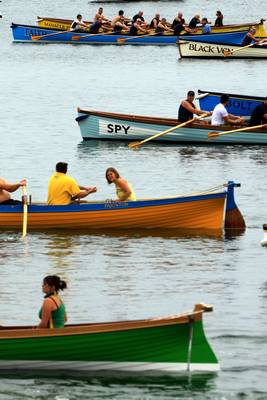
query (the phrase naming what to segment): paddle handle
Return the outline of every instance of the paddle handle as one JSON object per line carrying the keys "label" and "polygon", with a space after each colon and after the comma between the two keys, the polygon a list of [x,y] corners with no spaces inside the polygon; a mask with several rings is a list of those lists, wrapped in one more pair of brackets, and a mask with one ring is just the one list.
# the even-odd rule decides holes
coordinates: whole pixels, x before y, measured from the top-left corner
{"label": "paddle handle", "polygon": [[222,132],[219,133],[215,132],[211,132],[207,135],[210,137],[214,137],[237,132],[250,131],[255,129],[259,129],[262,128],[267,127],[267,124],[261,124],[261,125],[245,127],[243,128],[239,128],[234,130]]}
{"label": "paddle handle", "polygon": [[70,32],[68,29],[67,31],[63,31],[49,34],[43,35],[39,36],[41,35],[32,35],[31,38],[33,40],[37,40],[41,39],[45,37],[54,36],[69,32]]}
{"label": "paddle handle", "polygon": [[22,193],[23,211],[23,224],[22,233],[22,237],[25,237],[27,234],[27,216],[28,212],[27,201],[27,194],[26,187],[24,184],[22,187]]}
{"label": "paddle handle", "polygon": [[148,138],[142,141],[137,143],[134,145],[131,146],[133,147],[137,147],[151,140],[153,140],[164,135],[182,127],[188,125],[196,120],[199,120],[208,116],[211,113],[207,113],[203,114],[201,116],[195,117],[185,122],[175,126]]}

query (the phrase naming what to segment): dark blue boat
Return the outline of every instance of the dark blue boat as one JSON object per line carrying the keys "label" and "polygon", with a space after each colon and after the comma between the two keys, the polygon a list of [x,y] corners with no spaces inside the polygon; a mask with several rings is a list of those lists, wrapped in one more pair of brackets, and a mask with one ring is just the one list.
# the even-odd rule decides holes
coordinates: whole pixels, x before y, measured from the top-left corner
{"label": "dark blue boat", "polygon": [[83,44],[138,44],[161,45],[165,45],[176,44],[177,39],[185,37],[194,40],[200,40],[203,42],[210,41],[228,44],[235,44],[239,45],[242,41],[246,31],[233,32],[227,33],[220,33],[204,35],[192,35],[176,36],[168,34],[163,35],[153,34],[136,36],[137,37],[124,34],[120,35],[114,34],[90,34],[56,30],[58,29],[45,28],[36,26],[16,24],[12,23],[11,27],[13,35],[13,42],[40,43],[60,43]]}
{"label": "dark blue boat", "polygon": [[[261,103],[265,99],[262,97],[258,97],[254,96],[233,94],[229,94],[230,98],[229,103],[226,107],[229,113],[236,115],[245,116],[250,116],[255,107]],[[198,98],[201,109],[209,111],[213,111],[214,107],[220,102],[220,98],[223,93],[217,92],[198,90]]]}

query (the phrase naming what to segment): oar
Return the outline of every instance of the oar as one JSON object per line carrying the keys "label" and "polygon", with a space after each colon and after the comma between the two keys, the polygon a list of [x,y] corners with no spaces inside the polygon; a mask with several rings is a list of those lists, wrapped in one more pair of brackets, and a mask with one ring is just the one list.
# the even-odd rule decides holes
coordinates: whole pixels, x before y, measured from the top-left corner
{"label": "oar", "polygon": [[31,36],[31,39],[35,41],[35,40],[39,40],[46,37],[54,36],[62,34],[63,34],[71,31],[68,30],[66,31],[64,31],[53,33],[40,36],[34,36],[36,35]]}
{"label": "oar", "polygon": [[267,124],[261,124],[261,125],[245,127],[244,128],[240,128],[228,131],[220,132],[209,132],[208,135],[208,139],[211,139],[220,136],[237,132],[248,131],[265,127],[267,127]]}
{"label": "oar", "polygon": [[131,40],[135,39],[138,39],[150,36],[156,36],[157,34],[158,33],[153,33],[155,32],[143,35],[134,36],[129,38],[117,38],[117,42],[120,43],[125,43],[123,42]]}
{"label": "oar", "polygon": [[23,210],[23,222],[22,237],[25,237],[27,233],[27,217],[28,211],[27,198],[27,194],[26,187],[24,184],[22,187],[22,192]]}
{"label": "oar", "polygon": [[224,50],[223,55],[224,53],[224,57],[228,57],[232,55],[235,52],[240,51],[247,48],[254,46],[255,43],[253,43],[242,47],[240,47],[231,51],[232,50]]}
{"label": "oar", "polygon": [[72,36],[71,39],[74,40],[79,40],[83,38],[94,36],[106,35],[110,35],[114,33],[111,31],[109,32],[105,32],[94,34],[88,34],[81,36]]}
{"label": "oar", "polygon": [[204,114],[200,115],[202,116],[195,117],[185,122],[173,127],[169,129],[159,133],[144,140],[139,142],[131,142],[128,146],[129,148],[133,148],[138,147],[143,144],[151,140],[153,140],[166,134],[182,127],[188,125],[193,122],[197,120],[199,120],[206,117],[210,115],[210,113],[206,113]]}

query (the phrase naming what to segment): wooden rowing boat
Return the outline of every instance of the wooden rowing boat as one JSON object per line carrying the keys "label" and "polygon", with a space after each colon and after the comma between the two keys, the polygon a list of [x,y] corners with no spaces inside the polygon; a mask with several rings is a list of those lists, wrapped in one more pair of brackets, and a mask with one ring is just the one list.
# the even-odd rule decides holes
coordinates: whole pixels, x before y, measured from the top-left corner
{"label": "wooden rowing boat", "polygon": [[[250,116],[255,107],[264,101],[264,97],[245,95],[233,94],[229,94],[230,97],[228,105],[226,107],[228,112],[237,115],[246,117]],[[198,94],[197,98],[198,98],[201,109],[209,111],[213,111],[214,107],[220,102],[220,98],[223,93],[217,92],[198,90]]]}
{"label": "wooden rowing boat", "polygon": [[[37,43],[60,43],[83,44],[121,44],[142,45],[174,45],[179,38],[189,37],[192,39],[205,41],[212,40],[216,42],[233,43],[240,44],[248,31],[241,31],[225,33],[202,35],[195,35],[175,36],[172,34],[159,35],[155,33],[136,36],[131,36],[127,34],[117,34],[111,33],[89,34],[85,32],[81,33],[59,30],[48,28],[42,28],[35,26],[16,24],[11,25],[14,41],[14,42]],[[38,40],[34,39],[38,36]]]}
{"label": "wooden rowing boat", "polygon": [[[79,125],[81,134],[84,140],[96,139],[107,140],[135,140],[137,141],[147,139],[155,134],[166,130],[177,125],[177,119],[171,118],[152,117],[104,112],[100,111],[86,110],[78,108],[78,116],[76,119]],[[201,124],[196,122],[178,129],[154,140],[158,142],[185,143],[226,144],[267,144],[267,129],[259,129],[252,131],[241,132],[215,137],[212,141],[208,139],[208,134],[211,130],[220,132],[233,130],[231,126],[214,126],[207,124]]]}
{"label": "wooden rowing boat", "polygon": [[[151,229],[155,228],[170,229],[187,229],[220,230],[224,228],[234,228],[233,224],[228,224],[227,219],[231,210],[238,210],[234,200],[233,189],[237,185],[233,182],[229,182],[226,189],[223,185],[215,189],[189,195],[185,195],[155,199],[146,199],[120,202],[108,200],[101,202],[91,202],[79,203],[61,206],[52,206],[43,204],[28,204],[28,216],[27,227],[28,231],[38,230],[61,229],[71,230],[76,229],[95,230],[103,229],[112,231],[126,229]],[[18,230],[22,229],[23,205],[0,205],[0,230]],[[244,222],[241,227],[236,227],[244,229]]]}
{"label": "wooden rowing boat", "polygon": [[212,59],[216,58],[225,59],[225,52],[234,52],[226,60],[235,59],[262,59],[267,58],[267,45],[254,45],[253,47],[245,48],[240,51],[236,51],[237,49],[239,50],[240,46],[233,44],[229,45],[224,43],[212,42],[191,41],[191,40],[186,38],[177,42],[178,46],[179,53],[181,58],[206,58]]}
{"label": "wooden rowing boat", "polygon": [[[238,24],[224,25],[223,27],[219,27],[211,26],[212,33],[223,33],[243,31],[248,31],[251,26],[256,26],[256,32],[255,37],[267,37],[267,33],[264,24],[263,18],[259,23],[250,23]],[[73,20],[45,17],[39,17],[38,15],[37,20],[38,26],[44,28],[49,28],[67,30],[69,29]],[[202,27],[198,27],[194,34],[198,35],[202,35]],[[186,34],[186,31],[182,31],[181,34]],[[85,22],[89,24],[92,22]]]}
{"label": "wooden rowing boat", "polygon": [[193,311],[178,315],[142,320],[68,325],[60,329],[33,329],[29,326],[0,327],[0,371],[28,370],[85,371],[100,371],[104,373],[112,371],[121,371],[130,373],[143,372],[157,372],[165,374],[174,373],[181,371],[219,371],[218,361],[206,338],[203,327],[203,312],[212,311],[212,307],[204,304],[197,304]]}

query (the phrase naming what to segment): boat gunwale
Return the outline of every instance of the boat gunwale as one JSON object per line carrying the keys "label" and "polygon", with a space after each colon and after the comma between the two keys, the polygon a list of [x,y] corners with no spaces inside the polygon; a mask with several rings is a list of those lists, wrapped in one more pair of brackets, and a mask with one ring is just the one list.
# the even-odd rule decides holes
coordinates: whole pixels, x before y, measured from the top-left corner
{"label": "boat gunwale", "polygon": [[[264,97],[255,96],[245,95],[241,95],[229,93],[227,92],[228,95],[232,98],[240,98],[250,100],[248,99],[255,100],[259,100],[263,101],[264,99]],[[207,94],[207,98],[210,95],[220,96],[224,93],[221,92],[205,91],[198,89],[198,95]]]}
{"label": "boat gunwale", "polygon": [[39,328],[32,326],[0,326],[0,339],[8,339],[52,337],[63,336],[82,335],[100,333],[108,333],[122,331],[141,329],[161,327],[180,324],[186,324],[195,321],[202,321],[202,316],[204,312],[209,312],[213,311],[213,307],[202,303],[196,305],[193,311],[186,312],[179,314],[161,317],[146,319],[125,321],[103,322],[95,323],[73,324],[67,325],[63,328],[47,329],[49,328]]}
{"label": "boat gunwale", "polygon": [[[171,126],[175,126],[179,122],[177,119],[171,118],[157,117],[137,115],[108,112],[93,110],[85,110],[78,107],[77,110],[78,113],[85,114],[89,116],[92,115],[100,117],[114,119],[131,121],[132,122],[138,122],[142,123],[164,125]],[[187,125],[188,126],[182,129],[203,129],[208,131],[213,130],[223,131],[232,130],[234,126],[225,125],[217,126],[207,124],[207,125],[195,122]],[[259,128],[252,131],[247,131],[250,133],[267,133],[267,129],[263,128]]]}

